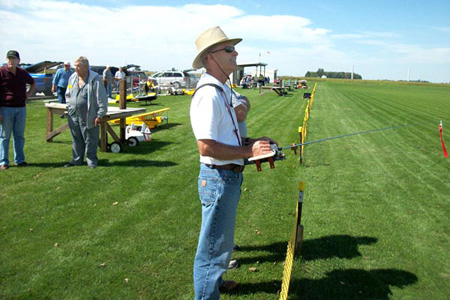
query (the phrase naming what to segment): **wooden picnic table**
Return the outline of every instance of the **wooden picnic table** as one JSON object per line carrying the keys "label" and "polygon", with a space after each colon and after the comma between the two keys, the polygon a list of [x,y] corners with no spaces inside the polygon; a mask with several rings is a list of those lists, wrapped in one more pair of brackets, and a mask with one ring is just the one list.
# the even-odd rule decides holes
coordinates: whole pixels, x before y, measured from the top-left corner
{"label": "wooden picnic table", "polygon": [[274,86],[270,88],[272,89],[272,90],[276,92],[279,96],[283,96],[286,95],[287,92],[285,91],[289,88],[285,87]]}
{"label": "wooden picnic table", "polygon": [[[137,114],[145,113],[146,108],[130,108],[120,109],[119,107],[109,106],[106,115],[102,119],[100,123],[100,147],[102,152],[106,152],[108,144],[107,133],[109,133],[116,143],[125,143],[125,122],[126,118]],[[53,115],[67,115],[67,104],[55,103],[45,103],[45,107],[47,108],[47,117],[46,142],[52,142],[53,138],[68,128],[68,123],[66,122],[54,130],[53,127]],[[107,121],[116,120],[120,119],[121,128],[120,133],[120,139],[108,123]]]}

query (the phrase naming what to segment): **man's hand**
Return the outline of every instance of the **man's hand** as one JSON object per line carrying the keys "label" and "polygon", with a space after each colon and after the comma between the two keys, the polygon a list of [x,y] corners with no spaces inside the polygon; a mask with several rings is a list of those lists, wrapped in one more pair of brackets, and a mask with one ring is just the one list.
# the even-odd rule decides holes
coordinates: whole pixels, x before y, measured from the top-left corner
{"label": "man's hand", "polygon": [[252,157],[267,154],[272,152],[271,148],[270,147],[270,142],[265,140],[258,140],[251,145],[252,149]]}
{"label": "man's hand", "polygon": [[101,119],[97,117],[94,122],[96,128],[100,123]]}
{"label": "man's hand", "polygon": [[265,136],[257,139],[255,140],[265,141],[269,142],[271,144],[276,144],[278,147],[278,142],[277,142],[272,139]]}
{"label": "man's hand", "polygon": [[31,85],[29,89],[26,93],[26,99],[30,98],[33,94],[36,86],[36,82],[35,82],[32,84]]}
{"label": "man's hand", "polygon": [[55,85],[52,85],[52,86],[51,90],[53,94],[55,91]]}

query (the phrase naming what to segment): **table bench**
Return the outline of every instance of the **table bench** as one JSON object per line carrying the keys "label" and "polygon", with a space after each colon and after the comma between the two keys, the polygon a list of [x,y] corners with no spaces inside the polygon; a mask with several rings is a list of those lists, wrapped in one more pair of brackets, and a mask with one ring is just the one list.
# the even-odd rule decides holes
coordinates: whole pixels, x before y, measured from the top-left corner
{"label": "table bench", "polygon": [[[137,114],[145,113],[146,108],[132,108],[120,109],[119,107],[109,106],[106,115],[101,119],[100,126],[100,148],[102,152],[106,152],[108,144],[107,133],[109,133],[114,140],[114,141],[122,144],[125,143],[125,122],[126,118]],[[67,104],[55,103],[45,103],[45,107],[47,108],[47,121],[46,136],[45,138],[47,142],[52,142],[54,137],[68,129],[68,123],[63,124],[54,130],[53,125],[53,115],[67,115]],[[108,123],[107,121],[116,120],[120,119],[121,128],[120,139]]]}

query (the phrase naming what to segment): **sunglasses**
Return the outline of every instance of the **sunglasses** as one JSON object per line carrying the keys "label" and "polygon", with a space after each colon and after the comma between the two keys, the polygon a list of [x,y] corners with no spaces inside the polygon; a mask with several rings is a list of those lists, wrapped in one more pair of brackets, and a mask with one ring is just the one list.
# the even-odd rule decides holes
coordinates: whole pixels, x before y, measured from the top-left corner
{"label": "sunglasses", "polygon": [[215,53],[221,51],[225,51],[227,53],[231,53],[235,51],[235,47],[233,46],[227,46],[227,47],[217,50],[210,52],[211,53]]}

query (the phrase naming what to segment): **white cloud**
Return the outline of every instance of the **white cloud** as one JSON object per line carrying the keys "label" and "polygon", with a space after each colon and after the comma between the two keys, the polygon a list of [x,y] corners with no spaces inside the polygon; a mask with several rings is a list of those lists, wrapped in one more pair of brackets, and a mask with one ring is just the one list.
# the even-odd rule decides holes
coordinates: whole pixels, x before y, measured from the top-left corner
{"label": "white cloud", "polygon": [[[380,75],[396,63],[403,69],[406,65],[449,64],[449,48],[426,48],[416,45],[398,43],[399,35],[393,32],[358,31],[336,34],[329,29],[315,26],[312,20],[304,17],[289,15],[277,15],[269,16],[248,14],[239,8],[228,5],[210,5],[190,4],[175,6],[128,5],[120,8],[111,8],[61,1],[53,1],[25,0],[21,1],[3,0],[0,3],[0,31],[2,38],[0,44],[0,53],[5,53],[10,49],[17,49],[21,54],[23,62],[36,62],[44,60],[73,60],[80,55],[88,56],[92,65],[122,65],[128,63],[140,64],[144,69],[155,71],[174,67],[181,69],[191,67],[191,63],[196,54],[194,41],[201,32],[210,27],[220,25],[229,37],[241,37],[245,40],[238,47],[238,63],[249,63],[261,60],[269,63],[268,69],[278,69],[280,74],[302,76],[308,71],[314,71],[320,68],[332,71],[350,71],[352,63],[361,68],[355,70],[366,78],[390,78]],[[435,30],[447,31],[449,27],[443,27]],[[439,81],[449,81],[447,74],[445,79]]]}
{"label": "white cloud", "polygon": [[390,45],[389,47],[391,51],[400,55],[399,58],[400,61],[418,64],[443,64],[450,63],[450,48],[424,48],[416,45],[396,44],[394,45]]}
{"label": "white cloud", "polygon": [[450,33],[450,27],[435,27],[436,30],[442,32],[446,33]]}
{"label": "white cloud", "polygon": [[355,33],[335,34],[330,35],[331,38],[338,39],[359,40],[369,39],[380,38],[384,39],[389,38],[397,38],[400,36],[399,35],[392,32],[385,32],[365,31],[359,31]]}

